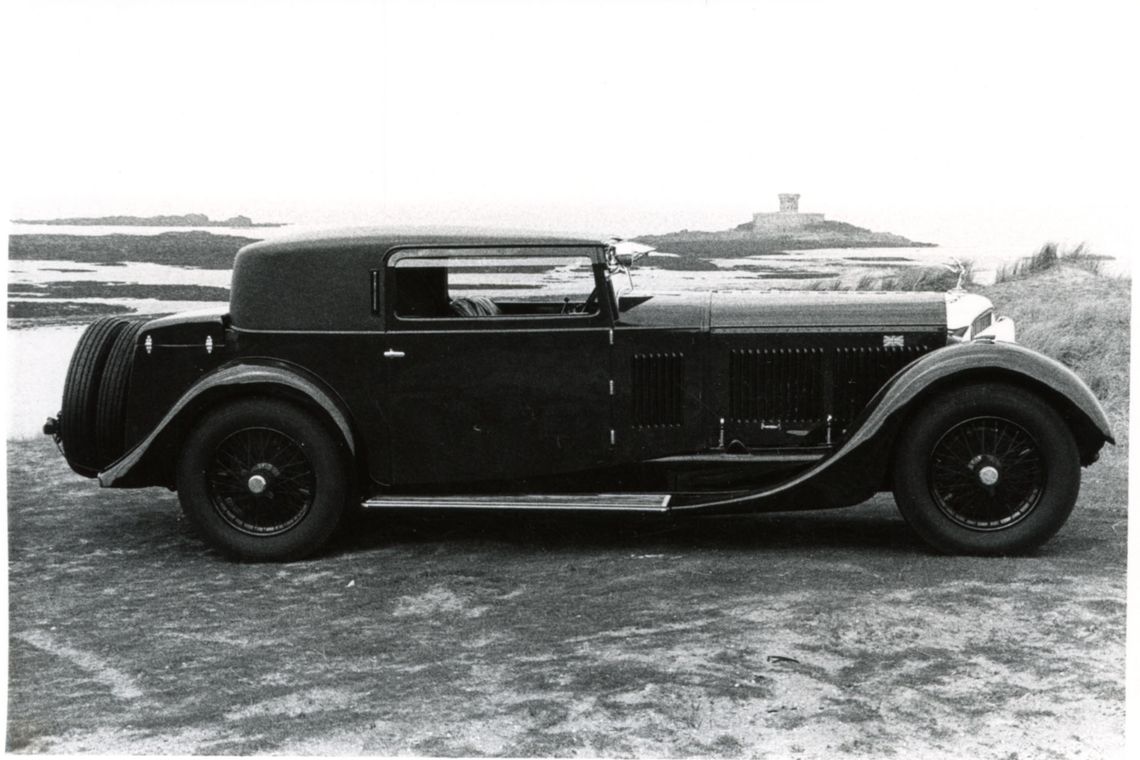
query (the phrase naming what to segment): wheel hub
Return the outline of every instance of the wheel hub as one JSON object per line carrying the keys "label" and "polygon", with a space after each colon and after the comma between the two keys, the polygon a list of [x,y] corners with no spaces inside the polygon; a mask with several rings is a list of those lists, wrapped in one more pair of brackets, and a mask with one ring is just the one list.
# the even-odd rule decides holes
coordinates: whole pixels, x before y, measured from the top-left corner
{"label": "wheel hub", "polygon": [[977,475],[980,482],[986,486],[993,486],[998,482],[1000,475],[996,467],[988,465],[981,468],[977,471]]}
{"label": "wheel hub", "polygon": [[261,494],[266,488],[268,484],[266,479],[262,475],[256,474],[249,478],[247,484],[250,492],[254,494]]}

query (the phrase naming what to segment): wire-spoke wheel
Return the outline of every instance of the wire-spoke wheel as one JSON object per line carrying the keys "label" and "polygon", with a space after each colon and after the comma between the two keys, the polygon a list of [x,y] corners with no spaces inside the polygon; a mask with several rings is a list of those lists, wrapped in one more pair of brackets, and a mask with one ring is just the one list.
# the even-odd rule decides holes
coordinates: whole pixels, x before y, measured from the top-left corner
{"label": "wire-spoke wheel", "polygon": [[312,465],[301,446],[291,438],[277,430],[263,427],[252,427],[239,430],[226,437],[215,449],[212,468],[207,472],[207,485],[211,502],[224,521],[237,530],[254,536],[272,536],[288,531],[300,522],[310,510],[316,490],[316,479]]}
{"label": "wire-spoke wheel", "polygon": [[1045,478],[1041,450],[1036,441],[1024,428],[1009,420],[997,417],[977,417],[959,423],[944,434],[934,446],[930,460],[929,480],[931,495],[939,509],[956,524],[978,530],[1001,530],[1027,517],[1041,499]]}
{"label": "wire-spoke wheel", "polygon": [[934,398],[905,429],[899,441],[894,472],[894,497],[905,519],[922,538],[940,551],[951,553],[1006,554],[1028,551],[1049,539],[1068,518],[1079,492],[1080,465],[1076,444],[1067,425],[1050,405],[1029,391],[996,383],[967,386]]}
{"label": "wire-spoke wheel", "polygon": [[348,486],[343,443],[315,418],[290,404],[270,399],[251,399],[236,402],[211,413],[188,437],[178,476],[179,495],[184,511],[207,540],[226,553],[253,560],[283,560],[299,558],[315,551],[332,535],[345,508]]}

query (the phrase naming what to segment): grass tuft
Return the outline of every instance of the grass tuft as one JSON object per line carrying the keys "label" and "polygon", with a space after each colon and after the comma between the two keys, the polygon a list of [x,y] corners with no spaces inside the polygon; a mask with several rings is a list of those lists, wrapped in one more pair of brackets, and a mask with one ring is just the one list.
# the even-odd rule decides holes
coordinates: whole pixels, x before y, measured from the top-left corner
{"label": "grass tuft", "polygon": [[1065,250],[1056,242],[1046,242],[1036,253],[1019,259],[1009,264],[1002,265],[995,273],[995,284],[1029,276],[1050,270],[1062,263],[1071,265],[1097,275],[1101,274],[1102,263],[1107,257],[1093,253],[1084,242]]}
{"label": "grass tuft", "polygon": [[[841,277],[814,281],[805,285],[805,289],[819,291],[837,291],[844,290],[867,291],[948,291],[959,285],[959,270],[940,266],[907,266],[886,275],[864,274],[853,282],[845,284]],[[967,288],[973,284],[972,272],[973,268],[972,261],[961,262],[961,285]]]}

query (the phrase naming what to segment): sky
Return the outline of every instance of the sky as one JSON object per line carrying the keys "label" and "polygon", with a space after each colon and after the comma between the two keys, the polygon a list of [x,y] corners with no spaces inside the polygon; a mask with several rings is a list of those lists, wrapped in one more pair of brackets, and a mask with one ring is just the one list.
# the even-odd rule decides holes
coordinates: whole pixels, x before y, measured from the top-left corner
{"label": "sky", "polygon": [[1046,240],[1087,241],[1100,252],[1127,259],[1140,249],[1135,217],[1138,201],[1137,15],[1130,3],[626,2],[53,2],[6,4],[7,197],[11,218],[197,212],[308,224],[444,224],[522,227],[626,235],[682,229],[723,229],[775,208],[777,192],[800,192],[802,210],[934,242],[1034,245]]}

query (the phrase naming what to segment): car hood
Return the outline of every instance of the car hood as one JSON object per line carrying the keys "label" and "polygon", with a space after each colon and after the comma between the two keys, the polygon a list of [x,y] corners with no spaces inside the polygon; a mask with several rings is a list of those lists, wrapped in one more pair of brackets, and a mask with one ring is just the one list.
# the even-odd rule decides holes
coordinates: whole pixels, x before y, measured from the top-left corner
{"label": "car hood", "polygon": [[623,325],[701,329],[735,328],[864,327],[873,329],[897,327],[923,327],[945,330],[947,317],[945,295],[939,293],[777,291],[761,292],[737,291],[716,291],[702,294],[690,293],[658,294],[623,309],[619,323]]}
{"label": "car hood", "polygon": [[945,297],[942,293],[822,292],[808,291],[771,293],[719,292],[712,295],[710,322],[712,328],[731,327],[802,327],[807,326],[884,328],[910,326],[946,327]]}

